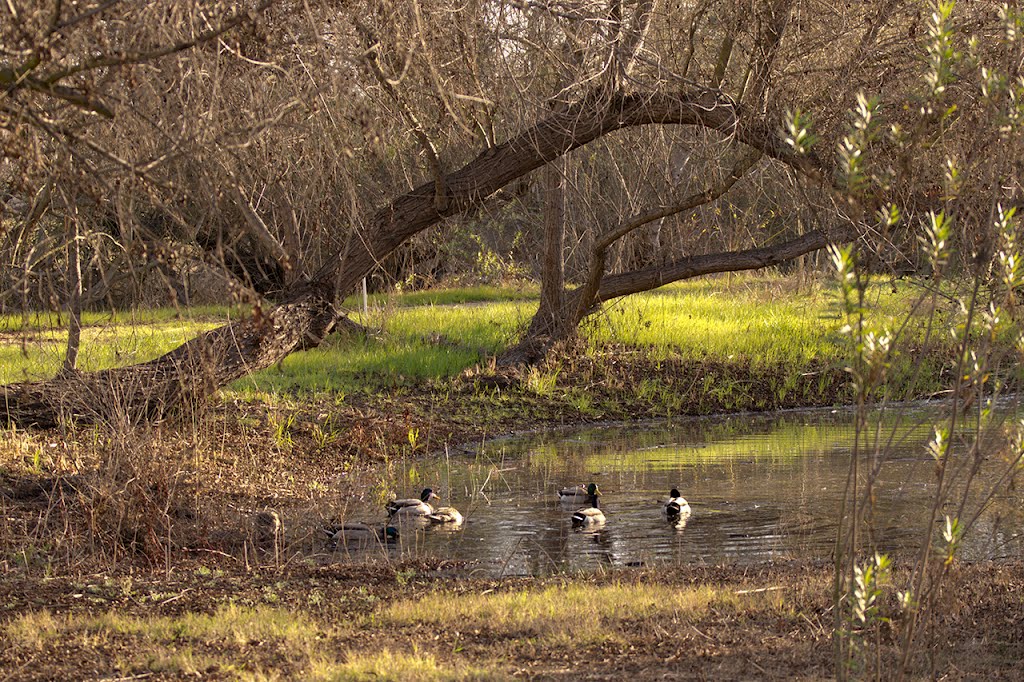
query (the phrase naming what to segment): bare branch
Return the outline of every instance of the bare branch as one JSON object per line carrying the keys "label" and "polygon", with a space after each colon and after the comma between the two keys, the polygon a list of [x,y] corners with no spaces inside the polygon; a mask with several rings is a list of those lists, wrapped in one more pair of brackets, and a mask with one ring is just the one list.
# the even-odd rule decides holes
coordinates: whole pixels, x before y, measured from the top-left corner
{"label": "bare branch", "polygon": [[731,251],[683,258],[661,267],[656,267],[605,277],[595,299],[600,302],[656,288],[663,285],[708,274],[759,269],[776,265],[823,248],[831,243],[842,243],[851,241],[857,237],[852,227],[835,230],[831,235],[817,229],[797,238],[775,245],[736,251]]}

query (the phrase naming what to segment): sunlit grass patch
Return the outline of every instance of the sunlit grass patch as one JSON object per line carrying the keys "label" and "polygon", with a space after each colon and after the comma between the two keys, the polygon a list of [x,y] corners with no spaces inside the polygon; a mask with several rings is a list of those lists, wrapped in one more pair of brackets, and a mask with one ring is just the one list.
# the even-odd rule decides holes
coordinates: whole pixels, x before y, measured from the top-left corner
{"label": "sunlit grass patch", "polygon": [[[111,666],[124,675],[155,674],[194,675],[213,671],[238,677],[246,673],[259,675],[262,665],[305,668],[313,657],[315,641],[324,637],[322,629],[304,615],[284,609],[266,606],[248,607],[228,604],[211,613],[188,612],[175,616],[137,616],[112,610],[99,613],[76,613],[56,615],[45,610],[15,616],[2,630],[7,645],[34,651],[46,651],[55,646],[61,651],[102,649],[114,652]],[[238,652],[257,645],[259,655],[246,654],[244,664],[240,664]],[[266,662],[260,664],[260,656],[266,656]]]}
{"label": "sunlit grass patch", "polygon": [[[81,350],[78,361],[79,368],[88,371],[104,369],[148,361],[170,351],[202,332],[218,326],[222,322],[170,320],[165,322],[125,325],[90,326],[82,330]],[[61,366],[67,341],[67,330],[35,330],[17,342],[0,345],[0,382],[5,383],[46,378],[55,374]]]}
{"label": "sunlit grass patch", "polygon": [[[592,324],[590,339],[595,344],[615,342],[648,348],[656,358],[678,353],[685,358],[728,361],[744,359],[760,364],[804,364],[813,360],[834,361],[845,356],[846,346],[840,330],[845,321],[836,289],[829,281],[796,286],[790,278],[748,275],[728,286],[724,277],[712,277],[669,285],[648,293],[610,302]],[[907,317],[916,301],[925,292],[914,284],[904,282],[895,287],[891,281],[880,278],[868,288],[865,303],[868,314],[878,326],[895,329]],[[903,332],[914,342],[923,336],[928,319],[921,307]],[[938,311],[937,324],[943,324],[949,311],[944,308]]]}
{"label": "sunlit grass patch", "polygon": [[619,584],[598,586],[573,584],[542,589],[451,596],[400,601],[388,606],[380,615],[382,622],[405,626],[439,626],[485,630],[493,634],[515,637],[537,637],[551,644],[590,643],[628,639],[629,633],[641,624],[667,627],[694,621],[707,613],[710,608],[730,612],[750,608],[777,610],[784,608],[781,595],[769,593],[744,597],[707,586],[679,587],[651,584]]}
{"label": "sunlit grass patch", "polygon": [[[539,297],[539,285],[519,286],[512,288],[480,285],[470,287],[442,288],[400,293],[375,293],[368,296],[368,305],[378,308],[393,306],[409,307],[413,306],[454,305],[474,303],[530,300]],[[346,309],[361,310],[363,302],[360,293],[344,299],[343,305]]]}
{"label": "sunlit grass patch", "polygon": [[[797,284],[789,278],[764,275],[686,281],[608,304],[602,312],[586,322],[581,330],[597,363],[638,362],[645,366],[670,361],[677,367],[702,367],[702,372],[685,374],[682,386],[654,370],[628,387],[632,400],[649,405],[660,414],[674,414],[684,409],[703,412],[807,404],[833,404],[841,388],[850,343],[839,331],[844,322],[833,286],[826,283]],[[226,392],[247,399],[315,393],[347,394],[450,378],[500,352],[518,339],[536,308],[533,292],[475,288],[393,295],[386,304],[352,316],[376,334],[334,334],[318,349],[291,354],[278,364],[237,381]],[[177,309],[87,314],[79,366],[88,371],[152,360],[211,327],[249,313],[244,308]],[[56,314],[0,317],[0,332],[9,331],[0,345],[0,383],[52,377],[61,365],[67,334]],[[578,392],[570,395],[563,386],[574,379],[570,371],[560,373],[556,355],[553,364],[526,378],[527,391],[545,400],[564,402],[582,413],[601,413],[603,405]],[[882,281],[868,290],[868,305],[878,325],[896,327],[922,289],[915,284]],[[893,363],[890,371],[899,385],[908,384],[916,368],[925,368],[924,377],[935,379],[948,362],[948,335],[932,334],[927,350]],[[910,318],[904,346],[920,348],[927,324],[946,325],[953,304],[941,297],[945,307],[935,319],[920,313]],[[937,390],[935,382],[916,386],[918,396]],[[483,301],[473,305],[442,305],[438,303]]]}
{"label": "sunlit grass patch", "polygon": [[804,295],[782,294],[766,300],[761,288],[712,290],[680,285],[647,295],[633,297],[610,305],[595,319],[590,337],[594,344],[613,342],[646,347],[658,358],[677,353],[696,360],[717,359],[726,361],[746,358],[765,364],[782,362],[795,363],[835,356],[839,348],[838,330],[839,321],[831,310],[828,299],[818,290]]}
{"label": "sunlit grass patch", "polygon": [[451,377],[503,348],[516,328],[525,322],[532,311],[527,303],[494,303],[489,305],[458,308],[429,306],[372,312],[367,316],[353,316],[357,321],[383,333],[363,338],[357,335],[333,335],[320,348],[291,355],[278,365],[254,374],[232,384],[231,390],[250,396],[257,391],[353,391],[381,385],[399,385],[431,379]]}
{"label": "sunlit grass patch", "polygon": [[434,656],[414,651],[410,653],[400,652],[385,649],[374,653],[353,653],[348,655],[346,662],[340,664],[322,660],[314,662],[310,672],[310,678],[327,682],[358,680],[405,680],[419,682],[504,679],[503,675],[468,665],[448,666],[438,662]]}
{"label": "sunlit grass patch", "polygon": [[[200,323],[225,323],[232,320],[237,320],[251,312],[251,308],[243,306],[207,306],[144,308],[121,310],[97,311],[83,311],[81,319],[83,327],[120,325],[127,326],[176,322],[183,324]],[[52,331],[63,332],[67,328],[68,320],[67,313],[59,313],[51,311],[30,311],[32,312],[6,314],[0,315],[0,333],[10,333],[26,331]]]}
{"label": "sunlit grass patch", "polygon": [[249,661],[254,657],[247,655],[245,664],[239,668],[237,652],[256,645],[278,665],[287,660],[291,666],[305,667],[312,660],[316,641],[325,635],[320,627],[304,615],[269,606],[245,607],[228,604],[209,614],[190,612],[177,616],[134,616],[112,610],[96,614],[85,613],[56,615],[46,610],[16,616],[1,630],[8,645],[37,652],[58,646],[61,650],[94,650],[98,647],[109,647],[118,652],[115,668],[125,674],[167,674],[190,675],[211,670],[238,675],[245,671],[259,673],[259,661]]}
{"label": "sunlit grass patch", "polygon": [[[302,679],[327,680],[457,680],[496,679],[495,674],[467,664],[448,665],[414,648],[411,652],[385,649],[371,652],[317,652],[316,646],[327,634],[318,624],[301,614],[269,606],[249,607],[226,605],[211,614],[189,612],[175,617],[163,616],[142,617],[110,611],[97,614],[73,614],[57,615],[45,610],[14,617],[1,631],[10,646],[37,652],[53,647],[89,650],[118,643],[119,658],[114,667],[124,673],[191,675],[212,670],[241,679],[281,679],[279,669],[301,670]],[[256,645],[266,658],[245,655],[243,664],[236,653]],[[345,632],[344,624],[337,623],[329,629],[331,633]]]}
{"label": "sunlit grass patch", "polygon": [[42,610],[17,616],[6,625],[6,636],[9,642],[23,647],[37,650],[41,649],[49,642],[57,638],[67,627],[69,620],[65,617],[58,617],[48,610]]}
{"label": "sunlit grass patch", "polygon": [[292,647],[301,647],[313,641],[318,633],[316,627],[304,616],[284,610],[264,606],[252,608],[231,604],[222,607],[212,614],[190,612],[177,617],[156,616],[150,617],[137,617],[109,611],[96,615],[70,615],[56,616],[46,610],[22,615],[12,620],[7,626],[7,633],[12,641],[23,646],[38,647],[58,636],[64,640],[90,641],[114,635],[125,635],[149,642],[166,643],[182,641],[215,641],[237,644],[245,644],[252,641],[273,640]]}

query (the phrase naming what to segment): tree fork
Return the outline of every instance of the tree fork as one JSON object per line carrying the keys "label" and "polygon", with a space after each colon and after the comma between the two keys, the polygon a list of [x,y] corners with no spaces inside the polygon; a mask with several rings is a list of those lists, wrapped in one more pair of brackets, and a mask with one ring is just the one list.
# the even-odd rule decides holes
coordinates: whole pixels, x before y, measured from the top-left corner
{"label": "tree fork", "polygon": [[675,93],[638,93],[609,95],[599,91],[555,113],[502,144],[489,148],[444,179],[445,201],[438,201],[436,181],[428,181],[374,213],[363,240],[354,235],[344,252],[333,254],[312,278],[295,289],[285,303],[265,313],[259,310],[250,318],[203,333],[156,360],[127,367],[88,373],[63,374],[46,381],[13,384],[3,387],[6,422],[50,428],[63,420],[78,421],[120,420],[129,423],[164,418],[178,408],[204,402],[215,390],[252,372],[271,366],[295,351],[315,347],[332,331],[340,315],[333,305],[336,294],[350,291],[382,259],[411,237],[447,218],[473,209],[510,182],[613,131],[643,125],[692,125],[717,130],[780,160],[807,176],[818,179],[830,177],[816,158],[795,153],[765,120],[743,118],[738,104],[713,89],[692,86]]}

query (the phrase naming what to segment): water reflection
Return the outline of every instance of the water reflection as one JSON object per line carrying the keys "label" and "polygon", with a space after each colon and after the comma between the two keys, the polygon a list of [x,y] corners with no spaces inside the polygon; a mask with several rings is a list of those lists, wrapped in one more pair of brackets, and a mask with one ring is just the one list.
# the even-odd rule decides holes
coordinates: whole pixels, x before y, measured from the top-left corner
{"label": "water reflection", "polygon": [[[592,570],[603,565],[647,565],[660,562],[691,563],[742,563],[775,558],[829,558],[833,549],[837,512],[846,482],[854,435],[851,414],[832,412],[805,412],[761,417],[749,416],[691,420],[676,424],[607,428],[544,434],[487,444],[482,450],[415,465],[417,480],[428,481],[443,495],[443,503],[461,509],[466,521],[458,532],[439,532],[433,528],[405,531],[389,551],[396,556],[436,556],[477,562],[490,574],[540,574],[566,570]],[[923,413],[896,426],[883,475],[878,483],[875,510],[864,529],[882,551],[897,552],[917,547],[935,485],[934,464],[923,447],[932,431]],[[968,559],[1019,555],[1023,523],[1020,498],[1012,491],[997,498],[991,511],[977,523],[962,551]],[[574,507],[558,503],[559,486],[597,482],[608,525],[593,533],[574,532],[569,521]],[[681,525],[665,519],[664,504],[672,487],[677,487],[692,506],[692,515]]]}

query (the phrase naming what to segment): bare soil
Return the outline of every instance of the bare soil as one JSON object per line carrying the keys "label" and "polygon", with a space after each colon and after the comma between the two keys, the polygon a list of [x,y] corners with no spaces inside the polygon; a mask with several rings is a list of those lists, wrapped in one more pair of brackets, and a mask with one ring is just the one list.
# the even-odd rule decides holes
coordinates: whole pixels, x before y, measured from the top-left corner
{"label": "bare soil", "polygon": [[[267,604],[306,616],[319,630],[319,647],[340,659],[387,648],[433,656],[440,664],[476,667],[486,679],[517,677],[532,679],[824,679],[834,676],[831,644],[830,567],[801,564],[769,564],[741,570],[728,567],[677,567],[670,570],[622,570],[599,575],[538,579],[474,580],[450,564],[422,564],[313,567],[299,564],[278,570],[267,566],[239,572],[224,562],[211,572],[209,560],[201,565],[182,563],[168,572],[118,572],[53,579],[10,578],[0,583],[3,622],[44,609],[57,614],[105,614],[146,617],[212,612],[225,603],[248,605]],[[527,636],[516,638],[485,630],[466,631],[456,623],[445,629],[379,627],[368,617],[396,599],[441,600],[459,593],[530,589],[569,582],[592,585],[648,582],[685,588],[708,584],[724,592],[778,591],[790,610],[783,613],[754,607],[738,613],[714,609],[680,624],[642,618],[631,624],[625,640],[590,643],[553,643]],[[927,652],[911,661],[911,678],[956,679],[1021,679],[1024,674],[1024,572],[1020,563],[959,566],[950,577],[949,601],[939,618],[927,625]],[[171,671],[154,672],[138,667],[139,639],[127,635],[90,640],[57,638],[37,647],[13,644],[0,648],[0,668],[10,680],[90,679],[132,678],[175,679],[190,676]],[[189,645],[213,659],[287,678],[306,676],[305,663],[277,641],[243,642],[221,640]],[[880,629],[880,651],[886,665],[896,665],[896,636],[901,625],[898,617]],[[199,673],[200,678],[234,679],[240,668],[215,664]]]}

